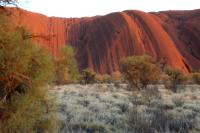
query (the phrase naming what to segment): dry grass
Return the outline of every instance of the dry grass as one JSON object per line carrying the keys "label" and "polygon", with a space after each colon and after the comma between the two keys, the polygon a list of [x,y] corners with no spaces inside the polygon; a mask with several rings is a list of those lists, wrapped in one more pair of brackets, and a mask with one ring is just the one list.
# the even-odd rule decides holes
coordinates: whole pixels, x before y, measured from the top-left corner
{"label": "dry grass", "polygon": [[191,133],[200,132],[200,86],[194,85],[183,86],[179,86],[178,92],[174,93],[166,89],[162,86],[152,86],[149,88],[153,89],[157,88],[159,90],[152,93],[138,92],[133,93],[127,90],[127,86],[121,84],[117,87],[113,84],[104,84],[82,85],[75,85],[57,86],[51,90],[52,94],[58,96],[57,104],[59,108],[58,114],[61,122],[60,131],[58,132],[73,132],[77,133],[81,132],[97,133],[95,132],[106,133],[131,133],[135,132],[140,133],[156,133],[154,132],[163,133]]}

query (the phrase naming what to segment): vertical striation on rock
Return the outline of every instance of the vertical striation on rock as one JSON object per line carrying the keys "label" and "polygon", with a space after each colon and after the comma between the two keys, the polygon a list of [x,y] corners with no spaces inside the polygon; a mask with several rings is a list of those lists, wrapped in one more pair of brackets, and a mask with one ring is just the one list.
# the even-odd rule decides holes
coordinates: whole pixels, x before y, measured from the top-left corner
{"label": "vertical striation on rock", "polygon": [[51,51],[56,58],[58,55],[59,48],[67,44],[72,45],[75,49],[76,53],[76,57],[78,60],[80,70],[88,67],[92,68],[99,73],[111,73],[119,69],[119,60],[125,57],[135,55],[148,54],[158,61],[164,58],[167,62],[169,64],[175,68],[179,69],[185,73],[187,73],[192,70],[200,68],[200,10],[186,11],[170,11],[154,13],[147,13],[139,11],[128,11],[112,13],[104,16],[100,16],[80,18],[68,18],[48,17],[40,14],[29,12],[21,9],[11,8],[7,8],[8,11],[12,12],[11,17],[13,19],[17,26],[25,26],[34,36],[33,40]]}

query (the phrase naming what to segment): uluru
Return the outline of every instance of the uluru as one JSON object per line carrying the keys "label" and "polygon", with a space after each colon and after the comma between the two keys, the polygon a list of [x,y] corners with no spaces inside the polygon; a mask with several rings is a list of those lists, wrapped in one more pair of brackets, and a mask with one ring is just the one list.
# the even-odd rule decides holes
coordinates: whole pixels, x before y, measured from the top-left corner
{"label": "uluru", "polygon": [[200,133],[200,0],[0,0],[0,133]]}
{"label": "uluru", "polygon": [[122,58],[129,56],[147,54],[152,56],[157,61],[164,59],[169,64],[173,67],[181,70],[182,72],[187,73],[200,68],[200,10],[178,11],[148,12],[150,13],[134,10],[129,10],[121,12],[115,12],[107,15],[90,17],[76,18],[70,18],[48,17],[44,15],[16,8],[6,8],[7,11],[11,12],[10,17],[15,20],[16,26],[25,26],[30,33],[34,36],[34,41],[37,43],[50,49],[55,58],[58,54],[59,48],[64,45],[72,45],[76,52],[76,57],[78,61],[78,65],[80,70],[87,68],[87,67],[92,68],[99,73],[107,73],[109,74],[119,69],[119,63]]}

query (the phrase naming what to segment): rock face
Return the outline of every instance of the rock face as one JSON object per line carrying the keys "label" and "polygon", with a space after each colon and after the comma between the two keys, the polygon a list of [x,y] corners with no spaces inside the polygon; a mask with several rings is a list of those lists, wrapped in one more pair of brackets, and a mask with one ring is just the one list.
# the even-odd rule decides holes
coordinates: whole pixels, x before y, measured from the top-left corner
{"label": "rock face", "polygon": [[18,26],[25,26],[35,36],[34,41],[50,49],[55,58],[58,54],[58,49],[65,44],[70,44],[75,48],[80,70],[89,67],[94,69],[99,73],[111,73],[119,69],[119,63],[120,59],[128,56],[135,55],[148,54],[158,61],[162,59],[175,68],[179,69],[186,73],[194,69],[200,69],[200,10],[186,11],[172,11],[153,13],[147,13],[139,11],[128,11],[113,13],[103,16],[97,16],[89,18],[67,18],[47,17],[43,15],[14,8],[7,9],[12,12],[11,16],[14,19]]}

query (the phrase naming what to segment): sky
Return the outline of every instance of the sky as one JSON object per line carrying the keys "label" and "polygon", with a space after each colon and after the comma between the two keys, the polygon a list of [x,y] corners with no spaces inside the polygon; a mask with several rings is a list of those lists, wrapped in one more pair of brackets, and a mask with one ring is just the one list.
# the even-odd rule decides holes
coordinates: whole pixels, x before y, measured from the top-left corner
{"label": "sky", "polygon": [[153,11],[177,10],[185,10],[200,9],[200,0],[18,0],[19,2],[19,6],[24,9],[31,11],[40,13],[48,16],[67,17],[67,18],[72,17],[87,17],[99,15],[104,15],[113,12],[121,11],[126,10],[139,10],[148,12]]}

